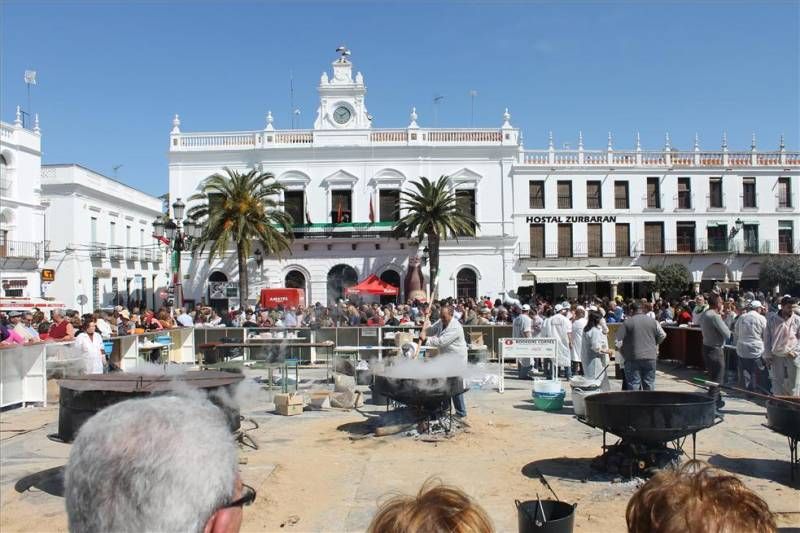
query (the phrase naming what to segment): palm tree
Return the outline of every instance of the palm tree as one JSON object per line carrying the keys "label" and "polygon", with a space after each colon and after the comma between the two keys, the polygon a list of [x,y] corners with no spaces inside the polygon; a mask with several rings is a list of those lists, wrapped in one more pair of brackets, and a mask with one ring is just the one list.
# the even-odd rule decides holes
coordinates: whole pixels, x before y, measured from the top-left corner
{"label": "palm tree", "polygon": [[455,192],[451,186],[448,176],[442,175],[434,182],[423,176],[413,183],[415,189],[401,191],[401,204],[407,213],[398,222],[394,230],[396,237],[414,238],[420,242],[427,236],[430,266],[429,290],[431,300],[435,299],[439,266],[439,256],[440,242],[452,237],[457,240],[459,236],[473,236],[479,225],[471,213],[462,209],[458,204]]}
{"label": "palm tree", "polygon": [[283,185],[277,182],[271,173],[252,170],[242,173],[225,167],[225,174],[215,173],[204,180],[198,187],[198,192],[191,196],[189,200],[200,202],[188,210],[188,216],[196,220],[203,232],[193,245],[193,252],[202,252],[209,248],[209,262],[216,256],[223,258],[231,242],[235,245],[238,264],[240,305],[244,307],[248,293],[247,260],[250,256],[254,241],[259,243],[264,255],[279,255],[289,250],[292,237],[291,228],[292,218],[280,209],[279,195],[284,189]]}

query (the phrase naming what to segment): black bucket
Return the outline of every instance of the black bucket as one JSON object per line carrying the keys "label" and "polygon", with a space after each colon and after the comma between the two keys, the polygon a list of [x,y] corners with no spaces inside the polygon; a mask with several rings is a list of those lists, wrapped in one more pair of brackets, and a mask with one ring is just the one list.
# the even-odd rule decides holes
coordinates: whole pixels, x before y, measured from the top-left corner
{"label": "black bucket", "polygon": [[[516,505],[518,513],[518,527],[519,533],[537,533],[541,532],[554,533],[573,533],[575,510],[577,505],[553,500],[530,500],[522,502],[516,500]],[[544,520],[542,516],[542,510],[544,514]]]}

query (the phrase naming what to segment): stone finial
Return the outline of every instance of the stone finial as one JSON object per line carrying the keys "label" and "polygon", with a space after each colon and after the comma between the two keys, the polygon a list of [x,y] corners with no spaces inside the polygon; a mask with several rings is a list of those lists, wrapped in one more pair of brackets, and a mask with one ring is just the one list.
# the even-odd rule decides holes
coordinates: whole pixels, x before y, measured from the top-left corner
{"label": "stone finial", "polygon": [[511,128],[510,120],[511,116],[509,112],[508,108],[505,108],[503,115],[503,118],[504,122],[502,126],[502,128]]}
{"label": "stone finial", "polygon": [[36,134],[40,134],[40,131],[39,116],[37,112],[34,116],[34,126],[33,130]]}
{"label": "stone finial", "polygon": [[723,131],[722,142],[722,147],[723,151],[727,151],[728,149],[727,132],[725,131]]}
{"label": "stone finial", "polygon": [[172,123],[173,126],[171,132],[173,134],[179,134],[180,132],[180,126],[181,122],[178,114],[175,114]]}
{"label": "stone finial", "polygon": [[613,150],[613,145],[612,134],[609,130],[608,134],[607,147],[608,152]]}
{"label": "stone finial", "polygon": [[355,79],[355,83],[359,85],[363,85],[364,82],[362,73],[360,72],[361,71],[357,72]]}
{"label": "stone finial", "polygon": [[410,115],[410,123],[408,127],[411,128],[418,128],[417,120],[418,116],[416,112],[416,108],[414,107],[413,106]]}
{"label": "stone finial", "polygon": [[751,147],[751,151],[755,151],[756,149],[756,136],[755,132],[752,132]]}
{"label": "stone finial", "polygon": [[664,150],[668,152],[669,151],[671,150],[671,145],[670,136],[668,132],[666,132],[665,135],[665,145]]}
{"label": "stone finial", "polygon": [[695,133],[694,144],[694,151],[696,152],[700,151],[699,144],[699,136],[697,132]]}
{"label": "stone finial", "polygon": [[638,131],[636,132],[635,141],[635,148],[637,151],[641,151],[640,132]]}
{"label": "stone finial", "polygon": [[579,131],[578,145],[578,149],[581,150],[583,150],[584,145],[583,144],[583,140],[582,131]]}
{"label": "stone finial", "polygon": [[320,79],[320,83],[321,85],[325,85],[329,83],[329,80],[327,72],[323,72],[321,75]]}
{"label": "stone finial", "polygon": [[553,135],[552,131],[549,131],[548,140],[548,149],[550,150],[554,150],[554,144]]}
{"label": "stone finial", "polygon": [[780,136],[779,149],[781,152],[785,151],[785,147],[784,136],[782,133]]}
{"label": "stone finial", "polygon": [[273,125],[274,119],[270,109],[268,112],[266,116],[266,123],[265,130],[270,131],[275,130]]}
{"label": "stone finial", "polygon": [[21,106],[17,105],[16,108],[16,113],[15,117],[14,126],[19,127],[23,126],[22,125],[22,117]]}

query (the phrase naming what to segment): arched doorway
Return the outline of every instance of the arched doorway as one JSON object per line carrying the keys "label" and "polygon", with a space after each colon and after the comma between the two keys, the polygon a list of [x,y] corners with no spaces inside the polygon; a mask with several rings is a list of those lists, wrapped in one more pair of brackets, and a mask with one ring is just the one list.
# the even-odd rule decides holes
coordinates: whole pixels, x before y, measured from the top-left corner
{"label": "arched doorway", "polygon": [[703,270],[701,281],[701,291],[706,292],[711,291],[720,283],[731,281],[733,280],[733,276],[727,266],[721,263],[713,263]]}
{"label": "arched doorway", "polygon": [[219,271],[215,271],[210,274],[208,279],[207,300],[210,306],[217,311],[220,315],[227,312],[229,308],[229,304],[226,292],[228,277],[223,273]]}
{"label": "arched doorway", "polygon": [[462,268],[458,273],[456,277],[456,298],[477,298],[477,276],[474,270],[467,268]]}
{"label": "arched doorway", "polygon": [[346,288],[356,285],[358,282],[358,275],[355,269],[348,265],[340,264],[332,267],[327,276],[327,296],[329,304],[334,302],[340,298],[344,298],[344,292]]}
{"label": "arched doorway", "polygon": [[308,290],[306,285],[307,281],[305,275],[302,271],[294,269],[296,270],[291,270],[285,275],[284,284],[285,288],[303,289],[304,293],[304,301],[300,303],[305,305],[308,300]]}
{"label": "arched doorway", "polygon": [[750,263],[743,269],[740,284],[740,289],[743,291],[757,291],[760,287],[759,277],[761,264],[757,262]]}
{"label": "arched doorway", "polygon": [[[397,287],[400,291],[401,284],[400,275],[396,270],[388,269],[379,276],[381,280],[391,285]],[[399,302],[399,294],[397,295],[385,295],[380,297],[380,304],[393,303]]]}

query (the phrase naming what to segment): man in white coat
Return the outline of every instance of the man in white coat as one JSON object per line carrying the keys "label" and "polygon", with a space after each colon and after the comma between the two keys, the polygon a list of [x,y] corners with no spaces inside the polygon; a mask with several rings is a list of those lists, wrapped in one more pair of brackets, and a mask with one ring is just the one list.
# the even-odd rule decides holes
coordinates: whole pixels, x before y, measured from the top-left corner
{"label": "man in white coat", "polygon": [[571,376],[571,339],[572,325],[570,321],[567,317],[570,307],[568,303],[564,303],[555,305],[555,315],[549,320],[548,337],[556,338],[557,346],[556,352],[558,367],[565,368],[565,376],[568,380]]}
{"label": "man in white coat", "polygon": [[[431,326],[426,321],[420,334],[420,341],[428,346],[437,348],[437,357],[449,356],[461,358],[466,367],[468,359],[467,346],[461,324],[453,318],[453,308],[449,305],[443,305],[440,310],[440,319]],[[452,402],[458,416],[462,418],[468,416],[463,392],[453,397]]]}

